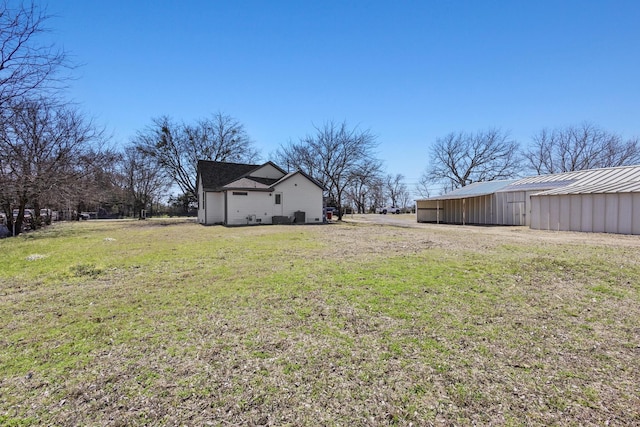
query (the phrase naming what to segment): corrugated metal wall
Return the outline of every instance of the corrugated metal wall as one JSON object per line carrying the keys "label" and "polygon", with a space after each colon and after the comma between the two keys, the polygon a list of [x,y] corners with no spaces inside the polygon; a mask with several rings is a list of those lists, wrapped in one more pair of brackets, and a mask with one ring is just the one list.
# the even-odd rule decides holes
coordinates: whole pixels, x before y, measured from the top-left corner
{"label": "corrugated metal wall", "polygon": [[496,220],[495,224],[506,225],[524,225],[526,216],[526,204],[524,192],[519,191],[517,192],[506,192],[496,193],[496,196],[498,209],[496,213]]}
{"label": "corrugated metal wall", "polygon": [[495,195],[486,195],[488,196],[483,196],[466,199],[465,206],[465,223],[472,224],[495,224],[496,200]]}
{"label": "corrugated metal wall", "polygon": [[483,196],[453,199],[429,200],[421,200],[417,201],[417,222],[438,222],[458,224],[495,224],[496,199],[494,194]]}
{"label": "corrugated metal wall", "polygon": [[532,196],[531,201],[531,228],[535,229],[565,231],[600,232],[623,234],[640,234],[640,193],[594,193],[590,194],[549,195]]}
{"label": "corrugated metal wall", "polygon": [[502,225],[528,225],[530,204],[529,199],[530,194],[523,191],[516,192],[502,192],[489,195],[465,198],[433,200],[421,200],[417,202],[417,222],[438,222],[461,224]]}

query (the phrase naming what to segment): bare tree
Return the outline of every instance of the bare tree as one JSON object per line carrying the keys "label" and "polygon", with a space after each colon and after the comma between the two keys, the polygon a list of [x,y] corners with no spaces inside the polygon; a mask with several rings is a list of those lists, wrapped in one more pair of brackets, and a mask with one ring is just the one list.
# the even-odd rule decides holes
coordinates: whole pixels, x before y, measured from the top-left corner
{"label": "bare tree", "polygon": [[61,75],[60,71],[65,68],[71,69],[66,53],[62,50],[57,50],[52,44],[40,43],[37,38],[48,31],[44,24],[51,17],[34,2],[27,3],[17,2],[10,2],[5,0],[0,3],[0,106],[4,107],[6,103],[31,94],[37,89],[41,94],[50,90],[55,91],[60,89],[66,77]]}
{"label": "bare tree", "polygon": [[406,185],[404,182],[404,176],[401,174],[391,175],[393,174],[388,174],[385,178],[384,184],[385,192],[392,205],[397,207],[406,208],[405,204],[409,197],[409,193]]}
{"label": "bare tree", "polygon": [[52,104],[44,98],[31,101],[23,100],[4,109],[0,118],[0,201],[9,218],[14,209],[18,210],[15,230],[20,232],[25,208],[29,204],[34,210],[36,228],[43,201],[59,200],[66,194],[76,194],[90,172],[90,167],[97,164],[102,159],[99,151],[93,149],[93,143],[103,142],[103,134],[74,107]]}
{"label": "bare tree", "polygon": [[196,191],[197,160],[206,160],[232,162],[251,163],[259,159],[259,154],[245,130],[243,125],[233,118],[220,112],[209,118],[199,120],[193,125],[176,123],[166,116],[154,119],[149,127],[144,131],[138,133],[133,143],[140,151],[154,160],[158,167],[162,168],[174,181],[178,185],[182,192],[190,197],[195,197]]}
{"label": "bare tree", "polygon": [[357,213],[366,213],[371,207],[375,205],[375,199],[382,186],[382,180],[381,176],[382,165],[380,161],[376,160],[359,165],[354,171],[353,178],[350,184],[346,189],[346,201],[354,206]]}
{"label": "bare tree", "polygon": [[166,175],[163,170],[157,168],[150,158],[134,146],[126,147],[121,162],[121,173],[124,178],[125,188],[128,200],[128,204],[138,218],[143,218],[142,214],[142,210],[152,210],[153,202],[158,200],[168,189],[171,183],[170,179]]}
{"label": "bare tree", "polygon": [[89,147],[85,147],[85,151],[78,153],[76,160],[78,174],[71,181],[72,185],[61,187],[55,205],[60,206],[64,209],[71,210],[71,214],[77,214],[74,218],[78,219],[77,215],[84,211],[99,212],[104,203],[116,201],[115,196],[122,193],[115,186],[115,181],[113,173],[114,165],[116,165],[120,156],[117,151],[103,148],[104,143],[100,142],[100,146],[93,144]]}
{"label": "bare tree", "polygon": [[524,152],[524,157],[527,161],[530,168],[538,174],[549,174],[587,169],[630,165],[640,163],[640,143],[637,138],[624,141],[619,135],[608,132],[590,123],[584,123],[577,126],[570,126],[553,130],[543,129],[533,137],[533,141]]}
{"label": "bare tree", "polygon": [[327,174],[325,173],[323,164],[320,158],[320,153],[314,151],[314,145],[306,143],[302,138],[298,143],[291,140],[287,143],[280,146],[271,157],[279,166],[284,167],[287,171],[302,170],[322,185],[324,189],[329,189],[331,182]]}
{"label": "bare tree", "polygon": [[93,170],[88,177],[82,180],[82,186],[73,194],[66,195],[70,205],[81,211],[90,206],[94,206],[98,216],[113,217],[122,217],[130,214],[130,199],[127,186],[128,182],[123,172],[123,152],[113,150],[107,152],[98,153],[104,160],[89,169]]}
{"label": "bare tree", "polygon": [[510,138],[509,134],[498,129],[491,129],[473,134],[462,133],[451,133],[442,138],[438,138],[431,149],[431,165],[426,175],[431,182],[444,184],[454,189],[465,186],[474,182],[511,178],[517,175],[520,162],[518,151],[518,144]]}
{"label": "bare tree", "polygon": [[350,129],[345,121],[339,124],[330,120],[321,127],[315,127],[315,134],[304,137],[297,143],[290,142],[287,146],[281,147],[276,154],[278,161],[289,169],[300,169],[320,182],[327,188],[330,198],[334,199],[338,206],[340,220],[342,216],[342,205],[346,190],[356,179],[364,164],[376,161],[373,150],[377,147],[376,139],[368,130]]}
{"label": "bare tree", "polygon": [[401,192],[399,197],[398,206],[400,206],[404,209],[408,209],[413,208],[414,204],[411,193],[407,190],[406,190],[402,192]]}
{"label": "bare tree", "polygon": [[416,192],[420,195],[420,197],[426,198],[430,197],[431,193],[431,187],[432,183],[428,173],[428,171],[424,171],[419,178],[418,182],[415,187]]}

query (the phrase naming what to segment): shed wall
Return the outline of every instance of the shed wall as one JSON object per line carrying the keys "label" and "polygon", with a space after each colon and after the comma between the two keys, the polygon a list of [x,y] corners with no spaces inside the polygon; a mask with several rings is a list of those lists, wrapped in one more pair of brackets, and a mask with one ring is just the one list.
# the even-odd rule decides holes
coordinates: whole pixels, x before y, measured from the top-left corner
{"label": "shed wall", "polygon": [[496,218],[494,224],[503,225],[527,225],[528,221],[529,199],[529,194],[524,191],[514,191],[512,192],[502,192],[496,193]]}
{"label": "shed wall", "polygon": [[496,199],[494,195],[486,195],[473,197],[454,199],[426,200],[421,200],[417,201],[417,222],[438,222],[458,224],[495,224]]}
{"label": "shed wall", "polygon": [[531,228],[535,229],[564,231],[601,232],[621,234],[640,234],[640,193],[597,193],[593,194],[543,195],[531,197]]}
{"label": "shed wall", "polygon": [[530,225],[531,217],[531,191],[514,191],[510,192],[498,192],[493,194],[463,198],[431,200],[417,200],[417,222],[425,222],[465,223],[472,224],[501,225],[510,225],[519,226]]}
{"label": "shed wall", "polygon": [[418,200],[416,203],[416,216],[417,222],[437,222],[441,221],[443,208],[441,204],[437,201],[433,200]]}

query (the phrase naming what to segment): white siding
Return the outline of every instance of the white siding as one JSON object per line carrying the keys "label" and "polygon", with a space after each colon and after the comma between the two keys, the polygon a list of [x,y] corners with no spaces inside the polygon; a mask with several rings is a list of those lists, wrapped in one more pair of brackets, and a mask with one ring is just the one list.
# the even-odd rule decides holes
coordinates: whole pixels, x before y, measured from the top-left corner
{"label": "white siding", "polygon": [[296,174],[278,184],[275,190],[282,193],[282,213],[276,213],[273,215],[281,215],[293,217],[296,211],[300,211],[305,212],[305,223],[322,223],[322,189],[310,181],[303,174]]}
{"label": "white siding", "polygon": [[206,200],[206,220],[205,224],[220,224],[224,222],[224,193],[220,192],[206,192],[205,196]]}
{"label": "white siding", "polygon": [[227,202],[228,206],[227,213],[227,225],[246,225],[254,223],[257,224],[271,224],[273,213],[273,196],[268,192],[244,191],[238,191],[235,193],[245,193],[248,195],[234,195],[232,190],[227,193]]}
{"label": "white siding", "polygon": [[[246,195],[234,195],[234,191],[227,191],[227,225],[272,224],[272,216],[285,216],[293,218],[296,211],[305,211],[305,223],[322,223],[322,190],[301,174],[296,174],[278,184],[274,192],[254,191],[245,191],[239,190],[235,193],[246,193]],[[281,204],[276,204],[276,194],[281,194]]]}
{"label": "white siding", "polygon": [[266,178],[275,179],[280,179],[285,175],[279,170],[270,164],[267,163],[257,170],[250,173],[252,177]]}
{"label": "white siding", "polygon": [[197,219],[199,224],[206,224],[206,219],[205,217],[206,213],[204,201],[205,197],[205,193],[203,189],[202,181],[201,177],[198,177],[198,215]]}

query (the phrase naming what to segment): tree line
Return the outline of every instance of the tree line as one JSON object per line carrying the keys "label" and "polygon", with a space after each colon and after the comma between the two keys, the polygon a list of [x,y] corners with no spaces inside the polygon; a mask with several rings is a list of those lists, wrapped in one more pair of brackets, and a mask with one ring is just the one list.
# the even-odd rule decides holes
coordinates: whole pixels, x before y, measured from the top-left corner
{"label": "tree line", "polygon": [[[23,3],[1,2],[0,10],[0,234],[19,234],[26,222],[30,228],[39,228],[53,219],[53,209],[79,218],[80,211],[93,211],[98,206],[107,205],[124,214],[149,201],[145,197],[157,197],[168,184],[161,172],[141,166],[140,158],[134,150],[116,150],[109,147],[109,137],[72,102],[64,98],[65,91],[76,67],[70,60],[68,53],[43,40],[47,30],[46,23],[51,17],[46,10],[35,2]],[[155,179],[154,189],[141,188],[142,177],[149,183]]]}

